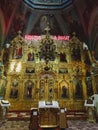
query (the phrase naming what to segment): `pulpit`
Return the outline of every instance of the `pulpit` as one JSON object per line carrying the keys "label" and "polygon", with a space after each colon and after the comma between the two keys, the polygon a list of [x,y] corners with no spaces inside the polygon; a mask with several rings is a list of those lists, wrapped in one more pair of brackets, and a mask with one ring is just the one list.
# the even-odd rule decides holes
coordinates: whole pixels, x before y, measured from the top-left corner
{"label": "pulpit", "polygon": [[97,122],[96,121],[95,116],[95,108],[93,100],[89,99],[87,100],[85,100],[85,102],[84,106],[86,107],[87,113],[87,121],[93,123]]}
{"label": "pulpit", "polygon": [[10,105],[9,101],[5,100],[0,100],[0,121],[6,121],[6,117],[8,110],[8,109],[10,106]]}
{"label": "pulpit", "polygon": [[39,109],[39,127],[42,128],[55,128],[59,126],[59,114],[60,110],[59,105],[57,101],[50,101],[52,102],[46,101],[39,101],[39,107],[38,105]]}

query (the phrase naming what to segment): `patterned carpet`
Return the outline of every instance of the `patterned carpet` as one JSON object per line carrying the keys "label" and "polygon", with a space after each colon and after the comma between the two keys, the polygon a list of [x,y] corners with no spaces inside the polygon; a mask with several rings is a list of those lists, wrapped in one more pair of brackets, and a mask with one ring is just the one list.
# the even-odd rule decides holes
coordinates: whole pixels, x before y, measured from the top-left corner
{"label": "patterned carpet", "polygon": [[26,111],[28,112],[8,112],[7,117],[8,120],[29,120],[30,118],[30,111]]}
{"label": "patterned carpet", "polygon": [[[30,118],[30,112],[10,112],[7,114],[7,118],[6,116],[7,120],[4,122],[0,122],[0,130],[29,130]],[[98,121],[95,123],[91,123],[87,122],[85,118],[82,119],[78,117],[79,118],[74,120],[72,117],[72,119],[68,118],[67,120],[68,126],[69,127],[65,129],[68,130],[98,130]],[[52,129],[47,129],[50,130]]]}
{"label": "patterned carpet", "polygon": [[[79,120],[68,120],[68,128],[65,129],[68,130],[98,130],[98,123],[88,123],[87,121]],[[4,123],[0,123],[0,130],[29,130],[29,121],[7,121]]]}

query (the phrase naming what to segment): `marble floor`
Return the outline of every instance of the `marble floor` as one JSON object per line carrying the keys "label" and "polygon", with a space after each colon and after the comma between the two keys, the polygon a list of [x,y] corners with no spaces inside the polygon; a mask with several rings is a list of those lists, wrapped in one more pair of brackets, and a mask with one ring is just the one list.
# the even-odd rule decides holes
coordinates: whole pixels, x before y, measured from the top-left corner
{"label": "marble floor", "polygon": [[[98,130],[98,123],[90,123],[86,121],[82,120],[70,120],[66,121],[68,122],[68,128],[65,129],[67,130]],[[24,121],[20,120],[21,121],[16,120],[18,121],[13,120],[12,121],[8,121],[1,123],[0,124],[0,130],[29,130],[29,121],[25,121],[24,119]]]}

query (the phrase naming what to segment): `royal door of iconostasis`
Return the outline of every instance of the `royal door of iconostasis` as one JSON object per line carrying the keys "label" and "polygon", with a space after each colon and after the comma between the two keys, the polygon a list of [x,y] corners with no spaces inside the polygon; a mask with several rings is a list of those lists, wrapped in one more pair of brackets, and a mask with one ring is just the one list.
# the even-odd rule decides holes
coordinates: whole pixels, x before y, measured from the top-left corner
{"label": "royal door of iconostasis", "polygon": [[40,86],[39,91],[39,99],[42,100],[46,99],[46,101],[51,100],[51,102],[54,98],[54,101],[56,97],[55,96],[54,89],[55,91],[55,76],[50,74],[44,74],[40,76],[40,80],[39,85]]}

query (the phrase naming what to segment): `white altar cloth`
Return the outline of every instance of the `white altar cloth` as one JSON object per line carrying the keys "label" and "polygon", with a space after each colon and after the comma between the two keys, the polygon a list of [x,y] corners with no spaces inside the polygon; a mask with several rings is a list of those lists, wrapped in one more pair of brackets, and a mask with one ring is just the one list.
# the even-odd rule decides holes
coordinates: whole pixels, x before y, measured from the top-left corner
{"label": "white altar cloth", "polygon": [[98,94],[95,94],[90,97],[93,99],[95,108],[96,108],[97,116],[98,114]]}
{"label": "white altar cloth", "polygon": [[46,101],[39,101],[39,106],[38,104],[39,108],[59,108],[59,105],[57,101],[50,101],[52,102]]}
{"label": "white altar cloth", "polygon": [[0,100],[0,103],[1,107],[9,107],[10,105],[9,101],[5,100]]}
{"label": "white altar cloth", "polygon": [[86,99],[84,105],[86,107],[94,107],[94,100],[92,104],[88,104]]}

